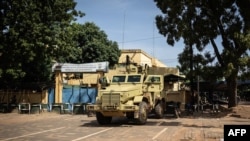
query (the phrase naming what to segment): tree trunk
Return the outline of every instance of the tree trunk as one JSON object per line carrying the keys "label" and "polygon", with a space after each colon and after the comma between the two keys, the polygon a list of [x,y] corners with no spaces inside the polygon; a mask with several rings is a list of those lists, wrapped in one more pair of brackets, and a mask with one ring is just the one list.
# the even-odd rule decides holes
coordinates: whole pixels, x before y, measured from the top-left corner
{"label": "tree trunk", "polygon": [[237,96],[236,98],[237,94],[237,77],[234,77],[226,79],[227,83],[227,87],[228,99],[228,108],[235,107],[237,106]]}

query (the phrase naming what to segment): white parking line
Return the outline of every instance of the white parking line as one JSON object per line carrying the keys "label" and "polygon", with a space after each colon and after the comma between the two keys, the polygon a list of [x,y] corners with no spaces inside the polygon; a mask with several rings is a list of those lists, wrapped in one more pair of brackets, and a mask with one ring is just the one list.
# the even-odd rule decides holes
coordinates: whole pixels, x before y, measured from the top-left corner
{"label": "white parking line", "polygon": [[155,135],[152,139],[153,141],[155,139],[168,129],[169,128],[165,128],[163,129],[159,132],[159,133]]}
{"label": "white parking line", "polygon": [[114,128],[107,128],[109,129],[102,130],[98,132],[91,134],[90,134],[86,136],[81,137],[73,140],[71,141],[77,141],[90,137],[98,134],[109,130]]}
{"label": "white parking line", "polygon": [[40,132],[37,132],[33,133],[20,136],[13,137],[11,138],[7,138],[0,141],[5,141],[9,140],[16,139],[24,137],[38,134],[47,132],[55,130],[58,130],[66,127],[59,127],[61,128],[57,128],[48,130],[44,130]]}

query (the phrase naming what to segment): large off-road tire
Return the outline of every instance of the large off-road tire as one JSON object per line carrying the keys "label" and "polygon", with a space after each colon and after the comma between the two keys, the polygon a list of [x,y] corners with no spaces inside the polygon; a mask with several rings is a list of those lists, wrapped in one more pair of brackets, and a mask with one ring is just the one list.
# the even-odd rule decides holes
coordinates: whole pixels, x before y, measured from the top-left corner
{"label": "large off-road tire", "polygon": [[100,125],[109,124],[111,123],[112,119],[112,117],[107,117],[103,116],[103,114],[99,112],[96,112],[96,117],[97,121]]}
{"label": "large off-road tire", "polygon": [[156,106],[155,107],[155,114],[156,118],[163,118],[164,114],[164,110],[162,102],[158,102]]}
{"label": "large off-road tire", "polygon": [[139,104],[139,116],[137,120],[136,118],[136,123],[140,125],[146,124],[148,116],[147,105],[147,103],[143,101]]}

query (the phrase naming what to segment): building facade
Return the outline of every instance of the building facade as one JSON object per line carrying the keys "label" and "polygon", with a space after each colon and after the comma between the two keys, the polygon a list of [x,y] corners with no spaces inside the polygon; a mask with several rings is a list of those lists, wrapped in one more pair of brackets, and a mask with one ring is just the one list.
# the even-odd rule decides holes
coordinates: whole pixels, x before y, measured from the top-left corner
{"label": "building facade", "polygon": [[125,63],[126,61],[126,56],[128,55],[130,58],[131,62],[138,63],[138,65],[143,65],[147,64],[150,67],[168,67],[163,63],[161,62],[157,59],[147,54],[147,53],[140,49],[128,49],[126,50],[121,50],[121,55],[119,59],[119,63]]}

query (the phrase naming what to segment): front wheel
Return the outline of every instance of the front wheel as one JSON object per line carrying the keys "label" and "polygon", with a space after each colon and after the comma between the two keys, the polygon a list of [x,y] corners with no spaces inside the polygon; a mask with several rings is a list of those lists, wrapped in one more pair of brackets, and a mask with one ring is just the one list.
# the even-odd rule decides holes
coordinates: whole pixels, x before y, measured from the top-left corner
{"label": "front wheel", "polygon": [[139,114],[138,112],[139,116],[137,120],[137,123],[141,125],[145,124],[147,121],[148,116],[147,107],[147,103],[143,101],[142,101],[139,106]]}
{"label": "front wheel", "polygon": [[110,124],[112,120],[112,117],[108,117],[102,116],[104,115],[100,112],[96,112],[96,118],[99,124],[102,125],[106,124]]}

